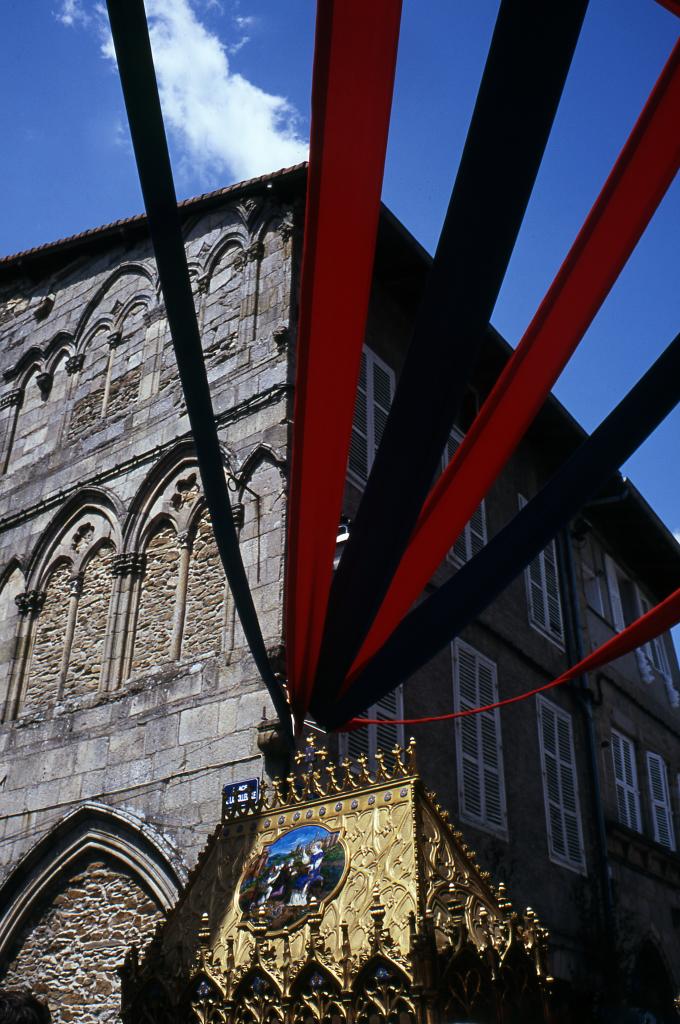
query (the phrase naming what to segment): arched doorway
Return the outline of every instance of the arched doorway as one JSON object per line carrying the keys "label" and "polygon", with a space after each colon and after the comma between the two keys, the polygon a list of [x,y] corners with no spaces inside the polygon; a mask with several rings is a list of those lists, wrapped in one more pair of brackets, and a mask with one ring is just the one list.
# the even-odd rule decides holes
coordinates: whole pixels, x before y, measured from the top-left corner
{"label": "arched doorway", "polygon": [[673,987],[664,963],[654,943],[648,940],[643,943],[637,955],[631,979],[630,994],[631,1003],[638,1009],[645,1024],[676,1024],[678,1018],[673,1006],[674,994]]}

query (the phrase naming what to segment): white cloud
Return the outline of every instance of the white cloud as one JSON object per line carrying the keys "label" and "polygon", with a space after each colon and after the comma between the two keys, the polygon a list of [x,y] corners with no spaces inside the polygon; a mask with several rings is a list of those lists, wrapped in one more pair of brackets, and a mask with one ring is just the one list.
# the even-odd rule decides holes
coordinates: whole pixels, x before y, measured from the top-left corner
{"label": "white cloud", "polygon": [[674,535],[676,541],[680,544],[680,529],[674,531],[673,535]]}
{"label": "white cloud", "polygon": [[[253,177],[307,159],[307,144],[299,135],[297,110],[283,97],[269,94],[241,75],[231,72],[226,45],[200,21],[189,0],[147,0],[146,6],[155,65],[166,128],[180,148],[183,159],[193,169],[215,176],[239,179]],[[103,3],[93,6],[102,38],[101,53],[108,59],[115,60]],[[80,6],[80,0],[63,0],[60,18],[62,23],[72,25],[89,17]],[[241,17],[237,26],[241,32],[254,24],[253,18]],[[239,49],[247,40],[235,40],[235,48]]]}
{"label": "white cloud", "polygon": [[83,24],[87,24],[90,19],[89,14],[83,9],[81,0],[64,0],[56,14],[57,19],[63,24],[67,26],[71,26],[77,23]]}

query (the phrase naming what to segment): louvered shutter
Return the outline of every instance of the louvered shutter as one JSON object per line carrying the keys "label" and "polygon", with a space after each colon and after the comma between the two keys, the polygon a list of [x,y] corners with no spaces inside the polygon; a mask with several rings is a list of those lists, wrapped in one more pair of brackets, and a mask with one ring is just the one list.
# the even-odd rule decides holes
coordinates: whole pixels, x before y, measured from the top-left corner
{"label": "louvered shutter", "polygon": [[394,375],[390,369],[373,356],[372,363],[372,397],[373,403],[372,407],[373,423],[373,450],[371,454],[371,464],[381,442],[393,396],[394,384]]}
{"label": "louvered shutter", "polygon": [[368,410],[367,363],[367,356],[364,350],[361,355],[360,373],[357,391],[351,437],[349,459],[349,471],[363,482],[367,481],[369,466],[369,433]]}
{"label": "louvered shutter", "polygon": [[[529,609],[529,619],[531,624],[561,644],[564,639],[556,545],[553,539],[531,562],[525,571],[525,578]],[[528,502],[522,495],[517,496],[521,510]]]}
{"label": "louvered shutter", "polygon": [[612,614],[612,622],[617,631],[622,631],[625,627],[625,620],[618,582],[618,572],[615,564],[609,555],[605,555],[605,567]]}
{"label": "louvered shutter", "polygon": [[382,719],[384,723],[373,727],[375,734],[375,745],[371,755],[374,755],[376,750],[381,750],[386,756],[386,760],[389,764],[393,762],[392,750],[396,744],[404,745],[404,726],[392,724],[394,719],[403,717],[403,691],[401,686],[385,696],[373,706],[371,716],[377,719]]}
{"label": "louvered shutter", "polygon": [[552,856],[562,863],[581,869],[585,866],[577,782],[570,715],[544,699],[538,699],[538,720],[549,848]]}
{"label": "louvered shutter", "polygon": [[[456,743],[459,783],[460,817],[489,827],[496,831],[505,831],[507,823],[499,714],[496,710],[456,719]],[[496,666],[463,642],[458,640],[454,647],[454,710],[464,710],[489,704],[497,700]]]}
{"label": "louvered shutter", "polygon": [[[462,532],[456,540],[449,554],[449,558],[463,564],[476,554],[486,545],[487,535],[485,503],[483,499]],[[452,459],[464,436],[457,428],[453,428],[448,438],[442,462],[444,469]]]}
{"label": "louvered shutter", "polygon": [[393,370],[365,346],[362,352],[350,447],[348,466],[349,471],[356,481],[362,483],[366,482],[378,447],[382,437],[393,396],[395,380]]}
{"label": "louvered shutter", "polygon": [[393,719],[403,717],[403,687],[400,686],[367,709],[366,717],[384,720],[384,724],[366,726],[343,735],[341,742],[341,754],[355,762],[362,753],[368,758],[371,767],[375,767],[375,753],[379,748],[386,756],[386,762],[390,764],[393,760],[391,752],[396,744],[404,745],[404,725],[395,725]]}
{"label": "louvered shutter", "polygon": [[641,831],[639,798],[635,760],[635,748],[633,742],[615,731],[612,731],[612,751],[619,821],[627,827],[637,831]]}
{"label": "louvered shutter", "polygon": [[361,754],[370,757],[370,730],[376,727],[369,726],[360,728],[348,733],[343,737],[342,750],[343,756],[347,756],[352,762],[356,762]]}
{"label": "louvered shutter", "polygon": [[563,641],[563,628],[556,546],[555,541],[551,540],[542,553],[545,580],[546,618],[549,632],[558,640]]}
{"label": "louvered shutter", "polygon": [[667,772],[665,763],[659,754],[647,751],[647,759],[648,779],[654,831],[654,840],[671,850],[675,851],[675,840],[671,814],[670,797],[668,787]]}

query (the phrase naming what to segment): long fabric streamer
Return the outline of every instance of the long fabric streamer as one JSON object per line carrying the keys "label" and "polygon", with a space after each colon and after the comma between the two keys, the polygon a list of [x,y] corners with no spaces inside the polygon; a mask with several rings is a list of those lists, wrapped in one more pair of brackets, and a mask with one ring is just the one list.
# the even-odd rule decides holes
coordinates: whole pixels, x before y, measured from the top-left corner
{"label": "long fabric streamer", "polygon": [[[556,679],[526,692],[486,705],[445,714],[415,718],[390,719],[388,725],[411,725],[426,724],[459,718],[494,710],[525,700],[604,666],[651,641],[680,622],[680,588],[644,615],[613,637]],[[346,732],[368,725],[385,725],[387,720],[358,717],[353,719],[337,731]]]}
{"label": "long fabric streamer", "polygon": [[425,664],[488,606],[592,496],[608,482],[622,463],[634,452],[680,400],[680,338],[679,334],[635,386],[591,435],[579,447],[543,489],[472,559],[461,568],[451,579],[411,612],[355,681],[347,695],[336,703],[320,721],[326,726],[337,727],[376,701]]}
{"label": "long fabric streamer", "polygon": [[455,455],[430,494],[377,618],[351,670],[355,672],[370,660],[411,607],[512,454],[613,285],[680,166],[680,42],[673,51],[613,169],[569,253],[533,319]]}
{"label": "long fabric streamer", "polygon": [[294,711],[301,722],[311,692],[333,569],[333,556],[341,510],[354,407],[370,295],[399,31],[402,0],[318,0],[312,99],[311,137],[302,264],[288,545],[286,624],[289,684]]}
{"label": "long fabric streamer", "polygon": [[282,686],[275,678],[269,662],[243,564],[233,520],[189,277],[144,8],[142,0],[106,0],[133,144],[155,257],[205,495],[219,552],[246,638],[257,667],[267,687],[284,731],[292,737],[290,712]]}
{"label": "long fabric streamer", "polygon": [[541,161],[572,58],[587,5],[586,0],[547,4],[542,0],[503,0],[454,188],[410,346],[383,437],[340,565],[333,581],[312,709],[331,704],[375,617],[422,508],[465,391],[467,378],[480,350]]}

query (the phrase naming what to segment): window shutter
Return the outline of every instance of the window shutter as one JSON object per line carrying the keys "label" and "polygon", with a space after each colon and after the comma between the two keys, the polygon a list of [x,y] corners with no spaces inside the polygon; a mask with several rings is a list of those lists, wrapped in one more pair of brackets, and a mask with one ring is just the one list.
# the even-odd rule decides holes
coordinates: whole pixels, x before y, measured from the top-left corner
{"label": "window shutter", "polygon": [[391,370],[383,364],[374,356],[372,361],[373,383],[373,449],[371,457],[371,463],[381,442],[393,396],[394,382],[394,376]]}
{"label": "window shutter", "polygon": [[615,564],[609,555],[605,555],[605,567],[612,614],[612,622],[617,631],[622,631],[625,627],[625,620],[618,582],[618,576],[617,569]]}
{"label": "window shutter", "polygon": [[551,540],[542,553],[545,577],[546,615],[549,632],[559,640],[563,640],[563,629],[556,547],[555,541]]}
{"label": "window shutter", "polygon": [[[553,539],[531,562],[525,571],[525,578],[529,611],[529,623],[559,643],[563,643],[564,637],[556,546]],[[521,510],[528,502],[522,495],[517,496]]]}
{"label": "window shutter", "polygon": [[372,754],[377,750],[381,750],[385,754],[388,764],[393,762],[392,750],[396,744],[404,745],[404,726],[392,724],[394,719],[403,717],[403,690],[401,686],[384,696],[372,707],[371,717],[382,719],[384,723],[373,727],[375,734],[375,749]]}
{"label": "window shutter", "polygon": [[378,447],[383,434],[394,392],[395,380],[393,370],[365,345],[361,356],[360,373],[357,390],[348,464],[349,473],[360,483],[366,482]]}
{"label": "window shutter", "polygon": [[600,578],[590,566],[583,564],[584,586],[587,604],[600,615],[604,615],[604,607],[600,582]]}
{"label": "window shutter", "polygon": [[352,762],[356,762],[361,754],[365,755],[368,759],[370,756],[370,730],[376,728],[372,726],[360,728],[345,734],[342,745],[344,749],[342,751],[343,756],[347,756]]}
{"label": "window shutter", "polygon": [[403,718],[403,687],[400,686],[367,709],[366,718],[384,719],[384,724],[366,726],[348,733],[341,737],[340,750],[342,756],[348,756],[354,763],[362,753],[368,758],[370,767],[375,768],[375,754],[378,749],[385,753],[387,763],[393,763],[393,758],[391,752],[396,744],[404,745],[404,726],[392,724],[395,718]]}
{"label": "window shutter", "polygon": [[360,372],[357,391],[351,437],[349,459],[349,471],[363,482],[367,481],[369,466],[368,406],[367,371],[367,357],[364,350],[361,355]]}
{"label": "window shutter", "polygon": [[[487,535],[485,503],[483,499],[480,504],[474,511],[470,520],[465,526],[463,531],[456,540],[449,554],[449,558],[463,564],[476,554],[486,545]],[[442,460],[443,470],[448,465],[463,439],[463,433],[454,427],[450,433]]]}
{"label": "window shutter", "polygon": [[539,698],[538,707],[539,740],[542,764],[549,850],[554,859],[568,866],[583,870],[585,862],[571,722],[571,716],[545,699]]}
{"label": "window shutter", "polygon": [[619,821],[624,825],[636,831],[641,831],[639,796],[635,758],[635,748],[632,741],[612,730],[612,751]]}
{"label": "window shutter", "polygon": [[[500,716],[497,710],[457,719],[455,724],[459,787],[459,801],[461,816],[469,821],[482,824],[496,831],[505,831],[507,823],[502,754]],[[461,640],[454,644],[454,706],[457,711],[493,703],[498,697],[495,665]]]}
{"label": "window shutter", "polygon": [[660,755],[652,752],[647,752],[647,761],[648,777],[655,841],[673,851],[675,850],[675,841],[671,815],[670,797],[669,793],[666,766]]}

